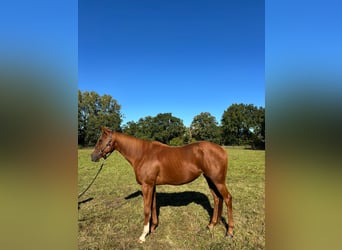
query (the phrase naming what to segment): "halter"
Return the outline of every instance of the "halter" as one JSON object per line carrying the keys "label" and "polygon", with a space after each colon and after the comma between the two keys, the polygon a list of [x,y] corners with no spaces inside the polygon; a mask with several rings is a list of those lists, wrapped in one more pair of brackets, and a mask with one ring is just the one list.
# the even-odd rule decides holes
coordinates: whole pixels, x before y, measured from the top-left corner
{"label": "halter", "polygon": [[[109,136],[110,136],[110,138],[108,142],[104,148],[102,149],[100,149],[100,151],[101,155],[102,155],[104,151],[107,147],[112,146],[112,131]],[[110,156],[110,154],[113,152],[110,152],[102,156],[104,159],[105,159]]]}

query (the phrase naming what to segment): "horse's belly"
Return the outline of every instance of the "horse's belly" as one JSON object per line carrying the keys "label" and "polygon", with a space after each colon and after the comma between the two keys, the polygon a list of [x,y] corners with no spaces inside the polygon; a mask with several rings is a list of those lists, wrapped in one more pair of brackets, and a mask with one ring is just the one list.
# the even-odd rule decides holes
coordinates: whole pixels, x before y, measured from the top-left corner
{"label": "horse's belly", "polygon": [[182,168],[184,169],[175,169],[172,171],[160,171],[159,175],[157,177],[156,184],[159,185],[167,184],[170,185],[180,185],[188,183],[194,180],[199,177],[202,173],[203,172],[199,169],[195,168],[191,169],[187,168]]}

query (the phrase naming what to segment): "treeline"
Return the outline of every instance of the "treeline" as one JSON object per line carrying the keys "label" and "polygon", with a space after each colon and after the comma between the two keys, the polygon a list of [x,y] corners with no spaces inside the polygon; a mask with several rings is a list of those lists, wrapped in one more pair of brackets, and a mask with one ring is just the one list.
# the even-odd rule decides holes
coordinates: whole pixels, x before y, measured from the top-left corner
{"label": "treeline", "polygon": [[115,131],[122,132],[142,139],[159,141],[171,145],[176,146],[190,143],[195,141],[204,140],[213,142],[223,145],[249,145],[253,148],[265,149],[265,109],[262,107],[257,107],[251,104],[233,104],[224,111],[219,125],[215,117],[208,112],[202,112],[194,117],[190,127],[186,127],[181,119],[173,116],[172,113],[161,113],[155,116],[147,116],[138,120],[137,122],[131,121],[126,124],[122,125],[123,114],[121,112],[121,107],[118,102],[109,95],[105,95],[101,96],[95,92],[83,92],[78,90],[78,142],[80,146],[94,146],[101,131],[101,126],[105,126],[110,128]]}

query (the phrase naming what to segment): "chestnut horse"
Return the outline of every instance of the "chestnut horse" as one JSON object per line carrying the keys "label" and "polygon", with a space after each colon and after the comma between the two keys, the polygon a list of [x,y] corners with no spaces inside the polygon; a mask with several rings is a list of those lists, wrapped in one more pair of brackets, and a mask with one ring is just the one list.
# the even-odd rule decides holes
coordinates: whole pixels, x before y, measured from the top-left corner
{"label": "chestnut horse", "polygon": [[[232,237],[234,225],[232,211],[232,196],[228,191],[225,183],[228,163],[226,151],[219,145],[209,142],[202,141],[179,147],[171,147],[158,142],[147,141],[113,131],[103,127],[102,134],[99,138],[91,157],[91,161],[97,161],[101,158],[106,159],[109,154],[115,150],[119,151],[132,166],[134,170],[137,182],[142,186],[142,190],[144,207],[144,223],[143,232],[139,238],[140,243],[144,242],[146,236],[150,231],[154,232],[158,222],[156,207],[156,185],[161,185],[165,184],[174,185],[180,185],[188,183],[194,180],[202,174],[203,174],[208,184],[214,200],[214,207],[213,214],[207,229],[212,230],[217,223],[221,218],[222,213],[223,199],[227,207],[228,219],[228,227],[225,235]],[[150,220],[150,215],[152,215],[151,224],[151,229],[149,224]]]}

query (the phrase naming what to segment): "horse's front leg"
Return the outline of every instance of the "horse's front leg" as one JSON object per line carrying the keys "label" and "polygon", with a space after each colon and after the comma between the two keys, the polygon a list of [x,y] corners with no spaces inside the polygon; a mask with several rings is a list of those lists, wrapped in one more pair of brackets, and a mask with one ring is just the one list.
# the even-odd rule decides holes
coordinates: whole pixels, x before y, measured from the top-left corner
{"label": "horse's front leg", "polygon": [[141,243],[145,242],[145,238],[148,233],[149,233],[150,229],[149,221],[150,217],[151,209],[152,197],[154,185],[143,184],[142,186],[142,190],[144,203],[144,226],[143,231],[140,237],[139,238],[138,242]]}

